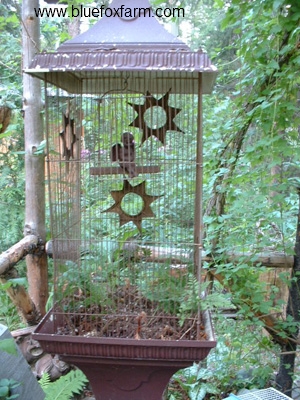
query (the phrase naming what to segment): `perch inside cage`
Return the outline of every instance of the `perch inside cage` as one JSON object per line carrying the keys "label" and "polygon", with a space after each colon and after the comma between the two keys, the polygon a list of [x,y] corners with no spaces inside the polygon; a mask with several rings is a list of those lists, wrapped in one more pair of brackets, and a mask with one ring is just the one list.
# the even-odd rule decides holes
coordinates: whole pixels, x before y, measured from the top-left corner
{"label": "perch inside cage", "polygon": [[[211,91],[217,71],[204,52],[194,52],[163,28],[155,19],[145,15],[134,18],[103,18],[90,30],[63,44],[56,53],[38,55],[27,72],[45,81],[47,140],[48,192],[51,214],[52,249],[54,262],[54,307],[38,327],[35,336],[48,352],[61,354],[64,359],[78,365],[87,375],[98,399],[158,399],[172,374],[195,361],[201,361],[216,344],[209,316],[201,312],[202,148],[202,95]],[[150,8],[148,1],[144,0],[137,5]],[[115,0],[110,7],[117,7],[121,1]],[[134,10],[134,0],[126,2]]]}

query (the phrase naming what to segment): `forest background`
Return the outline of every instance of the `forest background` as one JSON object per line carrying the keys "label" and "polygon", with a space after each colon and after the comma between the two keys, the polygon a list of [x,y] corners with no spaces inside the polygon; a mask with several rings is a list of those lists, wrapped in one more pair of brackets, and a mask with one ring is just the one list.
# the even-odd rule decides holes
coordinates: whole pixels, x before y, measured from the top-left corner
{"label": "forest background", "polygon": [[[151,0],[152,7],[184,7],[186,17],[163,21],[175,25],[180,36],[195,50],[200,47],[207,52],[219,71],[213,95],[204,97],[204,192],[205,252],[212,256],[213,263],[205,266],[216,277],[222,276],[221,282],[238,314],[247,326],[266,327],[270,335],[267,340],[261,330],[257,344],[277,355],[279,373],[276,384],[289,393],[296,369],[294,363],[297,347],[300,303],[299,233],[298,228],[300,173],[299,69],[300,65],[300,4],[298,0],[246,0],[242,1],[202,0],[169,1]],[[22,3],[14,0],[0,0],[0,106],[13,110],[9,126],[0,130],[0,253],[23,238],[25,201],[24,143],[22,108]],[[79,20],[40,17],[41,43],[37,51],[54,50],[79,29]],[[295,256],[293,269],[274,273],[272,282],[261,279],[266,270],[265,266],[255,263],[260,252],[267,252]],[[1,291],[1,320],[12,329],[20,326],[20,322],[5,292]],[[278,298],[279,282],[290,287],[290,299]],[[21,277],[17,284],[26,284],[26,262],[18,268]],[[238,262],[227,261],[230,253],[248,254],[239,257]],[[92,25],[96,20],[89,19],[87,24]],[[47,229],[49,229],[49,216],[47,211]],[[274,350],[272,343],[279,347]],[[227,378],[223,375],[223,385]]]}

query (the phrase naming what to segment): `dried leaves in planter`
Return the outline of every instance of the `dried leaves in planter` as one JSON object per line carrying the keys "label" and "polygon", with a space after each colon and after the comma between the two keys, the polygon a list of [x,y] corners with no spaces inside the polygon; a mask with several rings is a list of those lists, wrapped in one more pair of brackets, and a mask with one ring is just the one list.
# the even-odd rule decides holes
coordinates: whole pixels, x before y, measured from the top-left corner
{"label": "dried leaves in planter", "polygon": [[[107,337],[141,339],[182,340],[207,340],[204,326],[198,325],[196,316],[181,321],[178,317],[159,309],[156,302],[151,301],[142,295],[135,286],[130,285],[118,288],[115,294],[115,304],[109,308],[102,309],[100,305],[93,305],[87,308],[83,306],[78,308],[78,313],[64,314],[64,325],[57,328],[57,333],[63,335],[75,335],[91,337]],[[139,306],[140,312],[136,313],[137,305]]]}

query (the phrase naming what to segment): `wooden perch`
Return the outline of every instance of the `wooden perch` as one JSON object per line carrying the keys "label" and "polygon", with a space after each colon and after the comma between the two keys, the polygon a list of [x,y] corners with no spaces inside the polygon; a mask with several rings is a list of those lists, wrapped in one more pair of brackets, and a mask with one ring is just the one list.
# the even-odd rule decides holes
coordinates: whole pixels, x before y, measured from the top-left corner
{"label": "wooden perch", "polygon": [[[118,167],[91,167],[90,170],[90,174],[93,175],[107,175],[120,174],[124,174],[124,170],[122,168]],[[139,174],[154,173],[156,173],[160,172],[160,166],[140,166],[136,167],[136,172]]]}
{"label": "wooden perch", "polygon": [[40,247],[39,238],[34,235],[27,235],[21,240],[16,244],[11,247],[11,248],[4,252],[0,256],[0,276],[4,275],[15,265],[28,254],[32,254],[36,252]]}

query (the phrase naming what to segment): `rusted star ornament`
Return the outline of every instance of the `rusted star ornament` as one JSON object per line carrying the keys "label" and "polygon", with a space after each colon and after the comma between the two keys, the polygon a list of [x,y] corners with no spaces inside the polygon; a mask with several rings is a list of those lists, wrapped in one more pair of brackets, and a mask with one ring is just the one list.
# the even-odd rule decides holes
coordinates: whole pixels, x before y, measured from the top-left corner
{"label": "rusted star ornament", "polygon": [[[142,230],[141,225],[143,218],[150,218],[155,216],[150,206],[152,202],[161,197],[162,196],[154,196],[146,194],[146,180],[136,186],[132,186],[127,180],[124,180],[123,188],[121,190],[117,190],[111,191],[111,195],[116,202],[109,208],[102,212],[110,212],[119,214],[120,226],[122,226],[130,221],[134,223],[141,233]],[[143,207],[140,213],[136,215],[131,215],[125,212],[124,211],[121,206],[122,199],[129,193],[133,193],[138,195],[142,198],[143,202]]]}
{"label": "rusted star ornament", "polygon": [[64,157],[68,162],[72,157],[74,160],[74,150],[75,144],[77,140],[75,132],[75,124],[74,119],[70,118],[70,116],[69,115],[64,113],[63,116],[63,130],[59,135],[62,141],[62,157]]}
{"label": "rusted star ornament", "polygon": [[[168,105],[168,102],[171,88],[166,94],[159,99],[154,98],[149,91],[146,92],[145,101],[142,105],[129,102],[128,103],[138,114],[134,121],[128,126],[136,127],[142,130],[143,132],[141,143],[142,145],[150,136],[154,136],[161,141],[163,145],[165,145],[166,135],[166,131],[175,131],[184,133],[176,124],[173,120],[181,110],[181,109],[174,107]],[[149,127],[146,122],[144,116],[145,112],[153,106],[160,107],[165,111],[166,117],[166,121],[164,125],[157,128]]]}

